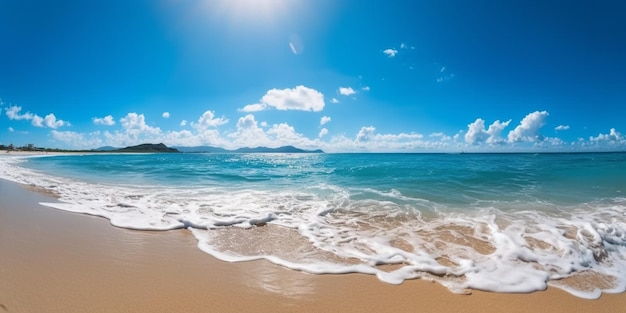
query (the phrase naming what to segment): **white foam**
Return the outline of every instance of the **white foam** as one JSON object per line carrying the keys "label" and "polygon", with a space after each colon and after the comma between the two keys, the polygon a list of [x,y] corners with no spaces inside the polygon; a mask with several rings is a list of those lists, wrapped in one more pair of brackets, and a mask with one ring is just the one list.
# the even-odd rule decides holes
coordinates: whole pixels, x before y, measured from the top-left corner
{"label": "white foam", "polygon": [[[18,158],[0,158],[0,177],[21,183],[41,187],[59,194],[59,203],[41,203],[56,209],[105,217],[115,226],[143,230],[189,229],[198,240],[198,248],[222,260],[232,262],[262,259],[290,268],[316,274],[331,273],[361,273],[375,275],[384,282],[398,284],[407,279],[422,278],[438,281],[454,292],[462,292],[467,288],[499,292],[528,292],[546,289],[549,284],[584,298],[597,298],[604,292],[623,292],[626,288],[626,199],[614,199],[605,203],[590,203],[564,208],[548,204],[548,210],[536,209],[543,203],[480,203],[474,208],[439,210],[436,203],[404,196],[397,189],[389,192],[365,191],[379,194],[379,198],[371,199],[353,196],[355,192],[341,187],[321,184],[302,190],[254,190],[221,188],[127,187],[93,184],[50,176],[20,167]],[[286,257],[276,253],[247,252],[226,249],[215,242],[215,230],[231,227],[246,228],[264,224],[276,225],[292,231],[308,244],[307,252],[285,251]],[[559,281],[585,272],[592,272],[604,277],[611,277],[612,284],[581,289]],[[515,210],[510,208],[534,206],[533,210]],[[428,209],[430,214],[419,214]]]}

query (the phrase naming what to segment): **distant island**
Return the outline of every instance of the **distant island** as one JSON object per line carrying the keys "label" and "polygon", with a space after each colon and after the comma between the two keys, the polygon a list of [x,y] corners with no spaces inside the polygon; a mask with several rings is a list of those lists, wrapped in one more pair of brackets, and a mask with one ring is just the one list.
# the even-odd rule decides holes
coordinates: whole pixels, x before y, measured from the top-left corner
{"label": "distant island", "polygon": [[144,153],[174,153],[178,152],[189,153],[324,153],[324,151],[318,149],[316,150],[306,150],[290,146],[283,146],[275,148],[263,147],[247,148],[249,147],[230,150],[218,147],[210,146],[182,147],[176,147],[170,148],[160,142],[159,144],[144,144],[122,148],[118,148],[109,146],[102,147],[92,150],[99,152],[121,152]]}
{"label": "distant island", "polygon": [[226,149],[218,147],[208,146],[198,146],[196,147],[176,147],[176,149],[182,152],[189,153],[323,153],[325,152],[319,149],[315,150],[305,150],[291,146],[283,146],[275,148],[263,147],[264,146],[252,148],[247,147],[231,150]]}
{"label": "distant island", "polygon": [[[148,144],[142,144],[134,146],[131,146],[119,149],[113,150],[108,150],[115,152],[122,152],[143,153],[176,153],[181,152],[174,148],[170,148],[162,143],[156,144],[152,144],[146,143]],[[103,151],[102,149],[98,151]]]}

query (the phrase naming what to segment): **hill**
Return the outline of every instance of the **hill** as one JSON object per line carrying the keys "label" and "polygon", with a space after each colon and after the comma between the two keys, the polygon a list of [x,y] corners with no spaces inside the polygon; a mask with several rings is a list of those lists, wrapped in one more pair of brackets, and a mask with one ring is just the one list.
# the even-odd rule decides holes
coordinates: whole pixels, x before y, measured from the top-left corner
{"label": "hill", "polygon": [[274,148],[265,147],[245,148],[241,148],[233,150],[228,150],[223,148],[210,146],[201,146],[197,147],[176,147],[179,151],[187,153],[325,153],[321,150],[305,150],[301,149],[291,146],[285,146]]}
{"label": "hill", "polygon": [[144,153],[174,153],[181,152],[174,148],[170,148],[160,142],[159,144],[142,144],[134,146],[131,146],[115,150],[115,152],[123,152]]}

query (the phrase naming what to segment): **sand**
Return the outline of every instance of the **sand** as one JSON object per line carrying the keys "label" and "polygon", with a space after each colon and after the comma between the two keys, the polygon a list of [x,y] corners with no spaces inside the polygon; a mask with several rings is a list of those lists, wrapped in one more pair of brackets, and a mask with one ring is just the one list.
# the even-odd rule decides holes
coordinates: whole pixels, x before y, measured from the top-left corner
{"label": "sand", "polygon": [[264,261],[237,263],[222,262],[196,249],[196,241],[187,230],[160,232],[136,231],[113,227],[103,218],[69,213],[41,206],[37,202],[57,201],[49,195],[28,190],[17,184],[0,179],[0,312],[276,312],[592,312],[623,312],[626,307],[626,294],[605,294],[598,300],[583,300],[556,289],[528,294],[501,294],[473,291],[471,295],[454,295],[438,284],[420,280],[408,281],[401,285],[391,285],[378,281],[375,277],[361,274],[333,275],[312,275],[286,269]]}

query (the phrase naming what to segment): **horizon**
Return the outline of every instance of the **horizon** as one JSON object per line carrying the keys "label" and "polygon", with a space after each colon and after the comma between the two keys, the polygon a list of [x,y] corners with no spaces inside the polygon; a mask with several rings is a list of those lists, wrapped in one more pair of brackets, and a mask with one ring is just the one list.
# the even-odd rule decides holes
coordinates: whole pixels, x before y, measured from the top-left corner
{"label": "horizon", "polygon": [[147,142],[161,142],[170,147],[212,146],[231,150],[247,147],[291,147],[335,153],[459,153],[626,152],[624,120],[626,113],[626,60],[622,57],[626,52],[626,3],[611,1],[572,3],[568,1],[508,3],[486,0],[471,2],[456,0],[427,3],[375,1],[234,0],[152,1],[76,1],[11,0],[0,3],[0,40],[11,44],[0,53],[0,145],[52,147],[69,150],[132,146]]}

